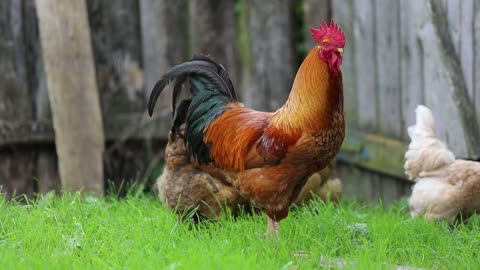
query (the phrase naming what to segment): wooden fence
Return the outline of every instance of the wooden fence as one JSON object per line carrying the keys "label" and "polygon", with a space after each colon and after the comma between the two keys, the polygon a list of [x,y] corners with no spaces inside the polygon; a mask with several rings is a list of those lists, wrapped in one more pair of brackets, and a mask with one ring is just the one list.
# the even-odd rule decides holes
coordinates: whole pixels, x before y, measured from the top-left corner
{"label": "wooden fence", "polygon": [[[414,123],[415,109],[418,104],[425,104],[431,108],[437,121],[437,130],[440,138],[445,141],[458,157],[477,159],[480,153],[478,120],[480,116],[480,109],[476,109],[480,103],[480,1],[416,1],[412,0],[402,1],[355,0],[353,1],[333,1],[332,14],[337,20],[342,22],[349,42],[346,49],[343,70],[345,77],[345,88],[350,89],[346,97],[349,126],[349,136],[346,141],[340,159],[383,174],[385,175],[366,174],[360,170],[358,179],[366,179],[365,185],[345,185],[346,189],[362,187],[364,191],[356,193],[363,198],[379,196],[388,201],[410,191],[408,187],[388,177],[403,178],[403,155],[408,142],[407,127]],[[344,180],[357,182],[357,179],[348,176],[350,172],[347,167],[347,172]]]}
{"label": "wooden fence", "polygon": [[[307,28],[333,17],[347,34],[347,44],[345,48],[343,69],[348,128],[348,136],[338,157],[340,161],[338,172],[343,180],[347,195],[369,200],[380,198],[388,202],[408,193],[409,185],[403,174],[403,155],[407,142],[406,127],[414,122],[414,108],[419,104],[429,105],[437,118],[439,134],[459,157],[476,159],[480,153],[478,122],[480,111],[475,109],[480,100],[480,7],[479,1],[409,0],[286,0],[272,1],[250,0],[163,0],[121,0],[113,1],[87,0],[90,27],[106,142],[104,161],[106,178],[118,183],[123,179],[145,179],[161,159],[164,140],[169,124],[168,91],[160,97],[155,118],[147,118],[145,110],[149,92],[158,77],[170,67],[198,52],[208,53],[225,66],[231,75],[241,100],[254,109],[275,110],[286,100],[293,78],[305,52],[314,45]],[[51,117],[34,1],[5,0],[0,3],[0,103],[0,183],[8,194],[43,192],[59,187]]]}

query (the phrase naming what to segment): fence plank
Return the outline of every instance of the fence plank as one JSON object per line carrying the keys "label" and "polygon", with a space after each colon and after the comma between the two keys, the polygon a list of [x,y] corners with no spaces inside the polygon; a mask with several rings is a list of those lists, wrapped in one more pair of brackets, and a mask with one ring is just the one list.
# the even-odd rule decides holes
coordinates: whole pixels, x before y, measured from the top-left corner
{"label": "fence plank", "polygon": [[[250,76],[251,80],[247,76],[248,84],[244,87],[243,100],[249,107],[259,110],[266,110],[270,111],[279,108],[286,100],[290,91],[296,71],[294,67],[294,59],[293,32],[291,27],[293,12],[293,0],[283,0],[276,2],[256,0],[244,1],[248,9],[248,30],[250,39],[250,52],[251,60],[243,62],[245,63],[252,63],[252,68]],[[275,13],[275,17],[270,15]]]}
{"label": "fence plank", "polygon": [[[475,105],[476,109],[477,121],[480,121],[480,50],[476,49],[474,51],[474,61],[473,65],[474,75],[474,87]],[[473,31],[474,39],[474,44],[473,48],[480,48],[480,2],[475,0],[474,5],[474,27]]]}
{"label": "fence plank", "polygon": [[50,143],[54,143],[53,137],[54,137],[53,129],[51,123],[46,123],[31,121],[10,120],[10,121],[1,119],[0,122],[0,147],[18,144],[26,144],[33,143],[33,144],[46,142]]}
{"label": "fence plank", "polygon": [[[171,120],[169,116],[156,116],[152,118],[147,118],[145,114],[141,113],[137,114],[130,114],[113,116],[110,122],[105,122],[105,137],[107,141],[125,141],[129,139],[134,140],[141,140],[148,139],[153,137],[157,139],[164,139],[171,125]],[[16,144],[54,144],[54,133],[51,122],[41,121],[13,121],[0,120],[0,147]]]}
{"label": "fence plank", "polygon": [[474,51],[473,42],[473,15],[474,5],[473,0],[467,0],[463,1],[448,1],[440,4],[447,10],[448,27],[455,51],[455,52],[460,58],[462,70],[470,98],[474,98],[473,93],[473,49]]}
{"label": "fence plank", "polygon": [[[26,68],[24,54],[23,22],[22,9],[22,1],[9,0],[0,2],[0,41],[0,117],[1,121],[26,121],[30,120],[32,116],[31,101],[27,86]],[[9,199],[14,193],[33,195],[33,160],[31,151],[14,147],[0,149],[0,185],[4,188],[1,190]]]}
{"label": "fence plank", "polygon": [[373,0],[361,0],[353,2],[353,9],[355,10],[353,28],[353,34],[354,40],[350,43],[353,43],[354,49],[351,56],[354,57],[355,70],[354,77],[355,75],[356,94],[358,106],[358,123],[359,127],[371,130],[371,132],[375,132],[377,127],[378,107],[378,103],[376,87],[375,56],[376,53],[374,41],[374,11]]}
{"label": "fence plank", "polygon": [[[303,30],[305,38],[305,49],[308,50],[317,44],[311,37],[311,33],[309,29],[311,27],[318,28],[321,24],[323,19],[324,20],[329,23],[331,16],[331,4],[330,0],[304,0],[304,21],[305,29]],[[343,23],[342,21],[337,23]]]}
{"label": "fence plank", "polygon": [[238,84],[234,82],[238,98],[248,106],[253,106],[253,101],[248,101],[249,95],[247,93],[252,83],[253,75],[253,60],[251,54],[249,26],[248,0],[239,0],[236,4],[236,12],[237,16],[236,21],[237,44],[236,45],[238,56],[237,62],[238,66],[237,73],[238,71],[239,80]]}
{"label": "fence plank", "polygon": [[[437,119],[436,124],[437,135],[449,145],[456,155],[466,156],[467,154],[460,123],[456,109],[454,105],[451,101],[451,97],[448,91],[448,87],[443,77],[444,69],[444,65],[440,55],[441,50],[436,32],[432,22],[432,18],[430,8],[426,5],[418,4],[415,16],[419,30],[419,35],[423,48],[429,48],[424,50],[424,60],[425,102],[427,106],[431,108],[435,118]],[[449,121],[442,121],[442,119],[449,119]],[[452,138],[454,136],[460,139]]]}
{"label": "fence plank", "polygon": [[439,3],[445,8],[445,9],[447,13],[448,25],[448,29],[453,42],[454,47],[456,52],[458,53],[460,48],[460,44],[461,32],[460,28],[461,26],[461,2],[463,1],[453,1],[449,0],[449,1]]}
{"label": "fence plank", "polygon": [[461,15],[460,22],[460,38],[459,54],[461,63],[462,70],[464,75],[465,82],[469,95],[472,100],[474,99],[473,80],[474,60],[474,50],[478,50],[478,48],[474,47],[474,33],[473,29],[474,21],[474,0],[466,0],[462,1],[457,1],[462,4],[460,4],[460,11]]}
{"label": "fence plank", "polygon": [[377,74],[377,91],[379,99],[379,127],[383,134],[395,138],[400,138],[404,131],[404,126],[401,120],[401,109],[400,104],[401,96],[400,73],[399,27],[399,6],[398,1],[375,1],[375,23],[376,43],[375,47]]}
{"label": "fence plank", "polygon": [[397,177],[404,178],[404,172],[403,168],[404,158],[404,154],[407,148],[406,144],[400,141],[391,139],[383,136],[370,133],[362,132],[358,130],[350,128],[347,133],[347,136],[336,158],[340,161],[349,163],[353,166],[357,166],[375,171],[375,172]]}
{"label": "fence plank", "polygon": [[[401,22],[400,27],[400,41],[401,59],[400,63],[401,67],[402,105],[402,118],[406,127],[415,124],[415,110],[418,105],[425,103],[424,97],[425,93],[424,85],[423,62],[423,49],[417,35],[418,29],[415,20],[411,18],[415,15],[415,5],[425,5],[425,2],[413,0],[406,1],[399,1]],[[408,136],[404,133],[403,139],[408,141]]]}
{"label": "fence plank", "polygon": [[[93,49],[95,59],[97,84],[99,89],[101,105],[104,115],[123,114],[127,113],[142,112],[145,110],[145,98],[143,90],[143,71],[141,67],[142,56],[140,37],[139,7],[137,1],[123,0],[112,1],[92,0],[87,0],[87,4],[89,17],[89,24],[92,30],[91,32]],[[110,117],[106,117],[104,121],[109,121]]]}
{"label": "fence plank", "polygon": [[24,25],[24,43],[26,47],[25,54],[26,67],[28,75],[27,79],[29,91],[33,98],[33,117],[35,120],[39,120],[51,122],[51,113],[48,98],[48,92],[40,42],[37,16],[36,11],[35,1],[24,1],[23,11],[24,15],[23,21]]}
{"label": "fence plank", "polygon": [[63,189],[70,191],[83,191],[95,194],[103,194],[104,190],[103,175],[103,160],[104,140],[102,120],[97,85],[95,79],[95,70],[88,23],[86,1],[69,2],[53,0],[36,0],[39,22],[40,36],[49,92],[49,98],[52,110],[56,147],[59,160],[59,170]]}
{"label": "fence plank", "polygon": [[[343,83],[344,87],[346,120],[348,125],[355,124],[357,121],[357,98],[359,98],[357,94],[357,86],[355,80],[355,75],[356,69],[354,56],[356,43],[353,33],[353,25],[354,19],[353,6],[353,2],[357,2],[350,0],[337,0],[331,2],[332,14],[332,18],[340,25],[346,36],[346,45],[344,49],[342,68]],[[363,110],[363,107],[358,107],[358,111]]]}
{"label": "fence plank", "polygon": [[[35,170],[34,178],[37,183],[35,192],[45,193],[60,188],[60,178],[58,172],[58,167],[53,138],[54,136],[51,126],[52,119],[50,107],[48,99],[48,92],[45,72],[41,50],[35,1],[24,1],[24,30],[25,46],[29,49],[25,50],[28,85],[29,91],[33,98],[33,117],[37,124],[35,125],[27,125],[34,128],[24,129],[25,132],[16,132],[10,137],[13,139],[20,139],[25,134],[25,138],[34,136],[43,139],[42,146],[37,146],[34,162]],[[29,140],[23,142],[40,145],[39,141]],[[1,138],[0,145],[2,140],[7,138]]]}
{"label": "fence plank", "polygon": [[[188,42],[188,2],[185,0],[174,1],[176,0],[159,1],[153,0],[140,0],[140,7],[141,32],[142,43],[143,59],[145,71],[145,91],[147,100],[154,85],[161,75],[167,71],[172,66],[186,60],[189,56],[187,54],[189,46]],[[172,111],[171,104],[171,87],[169,85],[157,102],[156,111],[159,114],[168,114]]]}
{"label": "fence plank", "polygon": [[221,64],[226,68],[233,83],[238,84],[236,66],[237,66],[235,48],[236,42],[234,14],[234,10],[235,0],[197,0],[190,3],[190,23],[192,46],[193,53],[201,53],[210,55],[216,61]]}
{"label": "fence plank", "polygon": [[361,169],[342,162],[338,162],[337,173],[343,184],[343,198],[356,199],[360,201],[377,203],[377,202],[381,201],[383,206],[386,207],[396,202],[401,198],[409,195],[411,191],[411,186],[412,182],[402,181],[395,177],[381,174],[368,170]]}
{"label": "fence plank", "polygon": [[8,148],[0,149],[0,192],[4,194],[7,199],[13,198],[22,195],[32,196],[34,191],[33,187],[34,155],[30,149],[15,147],[8,147]]}
{"label": "fence plank", "polygon": [[23,26],[22,3],[18,1],[10,1],[2,1],[0,12],[2,12],[0,19],[0,23],[3,27],[0,30],[0,75],[2,78],[0,81],[2,91],[0,91],[0,112],[1,118],[6,120],[10,119],[27,120],[31,119],[31,109],[29,95],[27,85],[24,54]]}

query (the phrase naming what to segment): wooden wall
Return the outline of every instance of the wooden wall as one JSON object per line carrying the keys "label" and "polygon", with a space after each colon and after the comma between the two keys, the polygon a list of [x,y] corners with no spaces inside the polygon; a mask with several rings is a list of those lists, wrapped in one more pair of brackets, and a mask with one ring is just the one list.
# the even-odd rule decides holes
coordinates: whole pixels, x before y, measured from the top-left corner
{"label": "wooden wall", "polygon": [[[346,96],[352,104],[349,108],[351,113],[350,122],[354,126],[400,140],[407,140],[406,127],[414,122],[414,109],[419,104],[425,104],[433,108],[435,116],[442,119],[455,120],[453,124],[448,121],[441,121],[437,124],[441,137],[451,144],[457,154],[464,157],[477,157],[478,153],[468,152],[463,134],[472,132],[463,128],[459,106],[453,103],[465,93],[471,104],[466,104],[480,117],[480,110],[475,110],[480,94],[478,63],[479,54],[478,50],[480,31],[480,4],[473,1],[415,1],[341,0],[334,2],[332,9],[333,17],[340,21],[347,35],[347,46],[343,68],[345,76],[349,78],[345,83],[346,88],[356,89]],[[459,66],[454,68],[450,62],[458,62]]]}
{"label": "wooden wall", "polygon": [[344,160],[355,163],[376,171],[381,171],[397,177],[403,177],[403,172],[399,166],[402,161],[405,146],[408,142],[407,127],[414,123],[415,109],[418,104],[424,104],[431,108],[437,121],[437,129],[439,137],[446,142],[456,155],[463,158],[476,159],[480,156],[478,122],[480,111],[477,107],[480,94],[480,53],[477,49],[480,45],[480,3],[473,1],[415,1],[342,0],[333,2],[332,16],[342,23],[347,36],[347,46],[343,68],[345,76],[345,89],[354,89],[346,95],[350,136],[346,143],[350,152],[344,154]]}
{"label": "wooden wall", "polygon": [[[111,1],[87,0],[97,79],[107,140],[104,161],[106,178],[115,182],[132,179],[143,181],[154,171],[163,154],[161,150],[169,123],[168,91],[160,97],[154,118],[147,117],[145,111],[148,94],[157,78],[173,64],[186,60],[195,52],[208,53],[224,65],[232,76],[238,95],[247,105],[256,109],[273,110],[285,101],[295,74],[305,52],[313,46],[307,26],[318,26],[322,19],[334,18],[348,36],[342,65],[348,126],[348,137],[339,156],[339,172],[348,184],[347,194],[369,200],[375,200],[383,195],[395,199],[408,193],[409,184],[403,176],[403,154],[408,143],[406,128],[414,122],[414,109],[419,103],[431,107],[437,120],[439,134],[459,157],[477,159],[480,153],[478,120],[480,113],[480,59],[480,17],[480,4],[473,0],[404,0],[281,0],[276,2],[256,0],[200,0],[196,1],[176,0],[127,0]],[[4,0],[0,4],[0,182],[7,194],[42,192],[58,188],[53,133],[40,46],[34,1]]]}

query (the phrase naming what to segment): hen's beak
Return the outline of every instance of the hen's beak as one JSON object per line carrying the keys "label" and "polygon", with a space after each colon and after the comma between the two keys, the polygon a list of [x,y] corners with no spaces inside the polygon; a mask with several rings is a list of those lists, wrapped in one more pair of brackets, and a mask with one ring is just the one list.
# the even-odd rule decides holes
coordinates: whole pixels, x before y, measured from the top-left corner
{"label": "hen's beak", "polygon": [[343,53],[344,52],[343,48],[339,48],[336,50],[340,53]]}

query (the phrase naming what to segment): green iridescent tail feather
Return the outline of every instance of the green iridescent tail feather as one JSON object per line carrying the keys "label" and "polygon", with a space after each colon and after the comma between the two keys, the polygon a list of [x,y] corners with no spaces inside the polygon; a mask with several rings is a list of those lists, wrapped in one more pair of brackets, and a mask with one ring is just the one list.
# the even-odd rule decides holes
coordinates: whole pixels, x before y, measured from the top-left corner
{"label": "green iridescent tail feather", "polygon": [[[191,60],[173,67],[158,80],[151,93],[148,108],[149,114],[152,115],[157,100],[160,94],[170,81],[176,80],[174,85],[172,99],[172,104],[174,120],[172,130],[176,129],[184,122],[179,120],[185,118],[186,126],[186,140],[189,152],[201,163],[206,163],[210,161],[209,146],[203,143],[204,130],[208,124],[224,112],[224,105],[236,99],[236,95],[231,81],[225,69],[206,56],[202,55],[195,55]],[[189,90],[192,97],[187,103],[181,101],[176,103],[186,82],[189,82]],[[186,116],[184,116],[185,105],[188,105]],[[177,108],[183,111],[177,113]]]}

